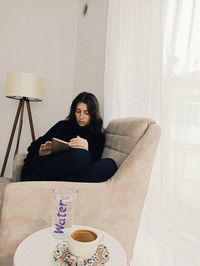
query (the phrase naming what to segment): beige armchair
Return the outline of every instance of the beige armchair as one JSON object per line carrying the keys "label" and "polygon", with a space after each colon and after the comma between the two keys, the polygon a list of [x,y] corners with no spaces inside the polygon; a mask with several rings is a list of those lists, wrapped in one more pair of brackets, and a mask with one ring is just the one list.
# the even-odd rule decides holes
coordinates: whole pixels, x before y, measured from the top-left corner
{"label": "beige armchair", "polygon": [[[102,157],[109,157],[115,159],[119,168],[115,174],[110,180],[100,183],[49,182],[10,182],[6,187],[4,191],[1,213],[0,228],[0,265],[8,266],[12,264],[12,257],[17,246],[24,238],[33,232],[40,229],[51,225],[51,200],[53,188],[75,188],[79,191],[77,201],[75,219],[75,224],[84,224],[96,227],[106,231],[118,239],[126,251],[129,263],[131,262],[140,218],[143,207],[155,154],[159,142],[160,134],[160,126],[156,124],[153,120],[144,118],[123,118],[112,120],[106,129],[106,143]],[[17,172],[22,163],[18,157],[18,162],[14,165],[15,181]]]}

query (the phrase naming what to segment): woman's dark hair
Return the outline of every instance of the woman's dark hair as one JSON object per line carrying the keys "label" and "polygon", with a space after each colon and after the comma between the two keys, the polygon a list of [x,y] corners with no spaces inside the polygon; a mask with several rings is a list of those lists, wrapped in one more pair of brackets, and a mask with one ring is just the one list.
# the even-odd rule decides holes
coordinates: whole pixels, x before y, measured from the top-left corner
{"label": "woman's dark hair", "polygon": [[76,108],[79,102],[80,103],[84,103],[88,106],[87,107],[90,117],[90,127],[92,131],[97,133],[101,133],[103,129],[102,128],[103,121],[100,115],[99,106],[98,100],[97,100],[96,96],[91,93],[85,92],[81,92],[83,93],[78,94],[72,102],[69,114],[66,119],[69,123],[70,124],[76,123],[76,119],[75,114]]}

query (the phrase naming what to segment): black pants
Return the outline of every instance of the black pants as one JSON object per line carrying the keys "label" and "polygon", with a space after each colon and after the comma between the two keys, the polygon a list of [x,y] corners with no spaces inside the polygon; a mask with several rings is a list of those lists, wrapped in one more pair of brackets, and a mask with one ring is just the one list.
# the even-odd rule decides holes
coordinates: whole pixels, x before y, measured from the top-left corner
{"label": "black pants", "polygon": [[44,156],[36,156],[31,158],[26,161],[23,167],[21,177],[21,181],[61,181],[84,182],[101,182],[105,181],[111,177],[117,170],[117,166],[114,160],[109,158],[99,160],[92,163],[92,158],[89,152],[85,150],[81,149],[72,149],[69,151],[64,151]]}

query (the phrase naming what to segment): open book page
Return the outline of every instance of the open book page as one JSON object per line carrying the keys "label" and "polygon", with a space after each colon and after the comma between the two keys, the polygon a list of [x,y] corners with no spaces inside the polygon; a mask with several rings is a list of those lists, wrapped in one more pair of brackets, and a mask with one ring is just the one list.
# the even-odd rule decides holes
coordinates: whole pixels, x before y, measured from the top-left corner
{"label": "open book page", "polygon": [[70,149],[69,144],[68,146],[68,142],[62,140],[57,138],[52,138],[52,153],[64,150],[66,150]]}

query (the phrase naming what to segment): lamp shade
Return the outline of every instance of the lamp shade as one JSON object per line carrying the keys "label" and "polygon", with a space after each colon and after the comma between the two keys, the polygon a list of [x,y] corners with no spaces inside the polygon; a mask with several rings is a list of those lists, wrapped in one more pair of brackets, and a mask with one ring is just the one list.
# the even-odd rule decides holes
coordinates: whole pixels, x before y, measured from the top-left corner
{"label": "lamp shade", "polygon": [[6,86],[6,94],[5,92],[6,97],[17,99],[27,98],[31,101],[40,101],[43,99],[44,89],[44,82],[43,78],[31,73],[19,72],[9,72],[7,73]]}

